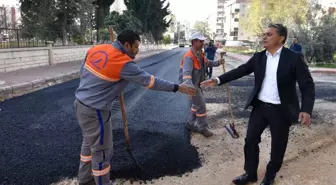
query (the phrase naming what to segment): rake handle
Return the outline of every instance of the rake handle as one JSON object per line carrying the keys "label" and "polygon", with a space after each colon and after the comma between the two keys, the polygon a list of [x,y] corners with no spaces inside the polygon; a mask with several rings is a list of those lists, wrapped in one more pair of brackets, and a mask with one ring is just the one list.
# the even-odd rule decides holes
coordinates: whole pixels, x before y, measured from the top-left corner
{"label": "rake handle", "polygon": [[[234,117],[232,109],[231,97],[230,93],[231,95],[230,91],[229,86],[228,84],[225,84],[226,89],[229,103],[229,107],[230,113],[232,120],[232,124],[234,127]],[[226,72],[225,67],[225,60],[223,65],[222,63],[223,73],[224,73]],[[223,59],[224,53],[221,52],[220,54],[221,58],[222,59]]]}
{"label": "rake handle", "polygon": [[127,149],[129,149],[129,144],[130,142],[128,128],[128,124],[126,114],[125,108],[124,97],[123,93],[121,93],[120,98],[119,96],[121,108],[122,114],[123,124],[124,132],[126,143]]}

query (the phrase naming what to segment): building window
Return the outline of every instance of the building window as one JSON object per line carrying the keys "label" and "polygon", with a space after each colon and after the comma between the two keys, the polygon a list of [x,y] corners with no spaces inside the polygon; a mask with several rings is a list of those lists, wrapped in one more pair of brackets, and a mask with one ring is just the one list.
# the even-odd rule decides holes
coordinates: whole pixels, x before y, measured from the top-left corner
{"label": "building window", "polygon": [[238,36],[238,31],[232,31],[234,32],[230,32],[230,36],[236,36],[234,37]]}
{"label": "building window", "polygon": [[239,9],[235,9],[235,13],[239,13]]}
{"label": "building window", "polygon": [[239,22],[239,18],[235,18],[234,21],[235,22]]}
{"label": "building window", "polygon": [[236,27],[235,26],[234,31],[237,31],[238,33],[238,28]]}
{"label": "building window", "polygon": [[237,37],[233,37],[233,40],[238,40],[238,38]]}

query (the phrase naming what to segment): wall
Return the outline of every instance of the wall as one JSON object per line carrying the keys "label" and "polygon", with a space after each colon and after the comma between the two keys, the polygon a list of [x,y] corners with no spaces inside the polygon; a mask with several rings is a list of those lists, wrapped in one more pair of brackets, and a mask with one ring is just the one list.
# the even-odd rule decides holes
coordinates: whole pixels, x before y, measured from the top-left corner
{"label": "wall", "polygon": [[52,53],[53,51],[53,63],[55,64],[69,62],[78,60],[82,60],[85,56],[88,49],[92,47],[91,44],[90,46],[86,46],[70,47],[54,47]]}
{"label": "wall", "polygon": [[49,65],[48,47],[42,47],[40,48],[28,48],[20,49],[22,48],[8,49],[1,49],[0,52],[0,72],[6,72],[35,67]]}
{"label": "wall", "polygon": [[[83,46],[74,46],[52,47],[19,48],[5,49],[0,49],[0,72],[7,72],[19,70],[29,68],[56,64],[74,61],[78,60],[82,60],[85,56],[88,49],[92,47],[91,45],[87,45]],[[140,45],[140,52],[150,51],[151,50],[164,49],[168,49],[172,47],[176,47],[177,46],[147,45]],[[52,57],[49,57],[49,53],[52,53]]]}

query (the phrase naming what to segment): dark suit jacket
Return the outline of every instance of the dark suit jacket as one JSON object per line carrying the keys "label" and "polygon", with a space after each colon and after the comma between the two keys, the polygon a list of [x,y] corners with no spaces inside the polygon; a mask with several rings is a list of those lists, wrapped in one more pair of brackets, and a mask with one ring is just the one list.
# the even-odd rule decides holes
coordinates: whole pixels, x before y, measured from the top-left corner
{"label": "dark suit jacket", "polygon": [[[292,122],[297,122],[298,118],[299,112],[305,112],[311,115],[315,100],[315,86],[307,65],[306,65],[301,54],[292,51],[287,48],[283,47],[280,57],[277,72],[277,82],[279,95],[282,109],[284,112]],[[266,64],[267,58],[265,49],[264,51],[255,53],[251,59],[244,64],[220,76],[219,77],[221,83],[218,85],[221,85],[240,78],[248,74],[254,73],[255,81],[253,90],[246,104],[245,109],[249,106],[254,106],[255,100],[257,100],[259,92],[260,92],[265,74]],[[300,109],[296,86],[296,82],[298,82],[301,93],[301,98],[302,104]]]}

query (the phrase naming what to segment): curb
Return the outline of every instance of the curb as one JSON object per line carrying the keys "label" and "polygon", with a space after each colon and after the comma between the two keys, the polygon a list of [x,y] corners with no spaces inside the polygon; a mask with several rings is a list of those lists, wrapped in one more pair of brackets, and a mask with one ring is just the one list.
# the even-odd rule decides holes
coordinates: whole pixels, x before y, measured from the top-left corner
{"label": "curb", "polygon": [[[309,70],[311,73],[318,74],[334,75],[336,74],[336,70],[323,70],[319,69],[309,68]],[[226,55],[224,55],[232,59],[237,60],[241,62],[248,62],[243,60],[242,60],[238,57]]]}
{"label": "curb", "polygon": [[327,70],[319,70],[309,69],[311,73],[321,74],[325,74],[330,75],[328,74],[332,75],[336,75],[336,69],[335,71]]}
{"label": "curb", "polygon": [[[37,79],[30,82],[25,82],[18,84],[8,86],[4,86],[0,87],[0,101],[14,97],[21,96],[28,93],[35,91],[58,84],[78,78],[79,78],[80,75],[79,70],[75,70],[70,72],[56,75],[57,76],[46,77],[42,79]],[[170,50],[168,49],[159,49],[161,50],[154,51],[149,54],[146,54],[142,56],[135,59],[134,61],[138,61],[145,58],[164,52]]]}

